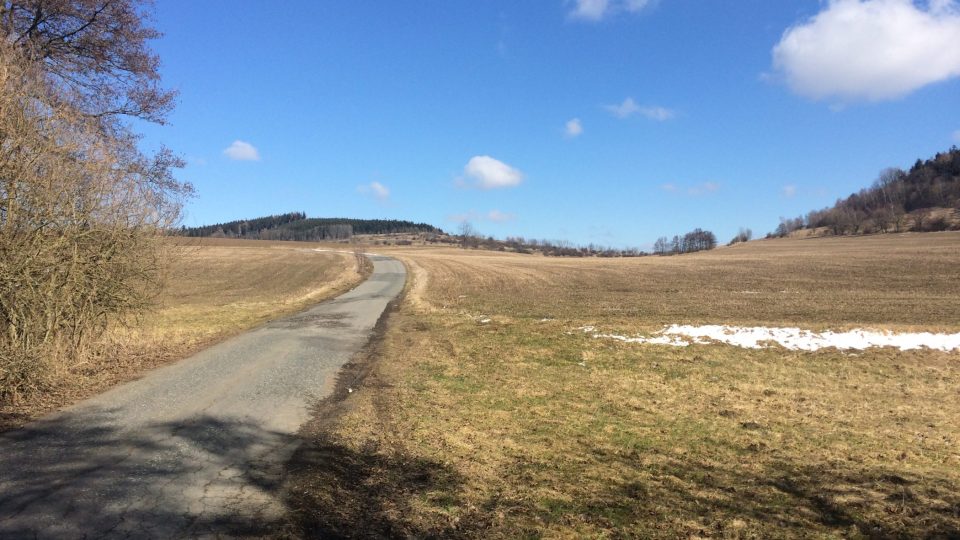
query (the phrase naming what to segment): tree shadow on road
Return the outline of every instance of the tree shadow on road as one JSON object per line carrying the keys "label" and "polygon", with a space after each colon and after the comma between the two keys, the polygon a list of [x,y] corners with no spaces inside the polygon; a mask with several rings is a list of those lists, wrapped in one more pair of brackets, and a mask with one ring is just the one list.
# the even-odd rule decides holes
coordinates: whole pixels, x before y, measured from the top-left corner
{"label": "tree shadow on road", "polygon": [[[108,537],[115,536],[178,537],[220,533],[239,537],[274,535],[282,525],[282,502],[276,499],[284,462],[298,441],[293,437],[236,420],[199,416],[185,421],[151,424],[138,429],[119,429],[115,411],[99,409],[57,415],[0,436],[0,537]],[[271,511],[271,502],[280,512]]]}

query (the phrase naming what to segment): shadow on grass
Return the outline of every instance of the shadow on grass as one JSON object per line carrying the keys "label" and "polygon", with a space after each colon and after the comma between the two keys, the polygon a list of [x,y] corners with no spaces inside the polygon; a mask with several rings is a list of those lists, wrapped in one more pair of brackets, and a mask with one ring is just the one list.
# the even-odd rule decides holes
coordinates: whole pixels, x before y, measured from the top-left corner
{"label": "shadow on grass", "polygon": [[[469,536],[478,529],[478,523],[471,522],[468,529],[464,524],[443,513],[443,508],[458,509],[465,504],[460,495],[462,478],[448,466],[428,460],[383,452],[372,445],[358,452],[321,437],[298,450],[287,471],[293,481],[288,491],[288,504],[293,510],[291,516],[296,525],[298,535],[311,538],[453,538]],[[422,509],[414,509],[417,502],[425,503],[436,511],[425,519]]]}
{"label": "shadow on grass", "polygon": [[[539,537],[543,530],[592,531],[601,535],[655,537],[698,536],[795,537],[831,535],[871,538],[960,538],[960,485],[878,467],[801,466],[775,459],[756,465],[713,466],[695,461],[665,460],[654,466],[642,456],[609,456],[604,464],[616,470],[634,469],[628,478],[614,478],[600,486],[593,480],[556,482],[555,472],[572,464],[520,459],[504,470],[500,481],[486,500],[468,501],[463,491],[464,480],[449,466],[372,447],[357,452],[321,437],[300,449],[288,474],[294,479],[287,499],[299,536],[314,538],[439,538]],[[542,493],[557,493],[557,498],[543,498]]]}
{"label": "shadow on grass", "polygon": [[[873,538],[960,538],[960,484],[877,467],[799,465],[781,460],[726,466],[710,465],[693,460],[667,459],[653,465],[641,456],[625,456],[608,456],[604,464],[623,471],[627,466],[636,472],[627,479],[612,479],[604,489],[592,490],[568,483],[572,489],[556,500],[544,499],[521,508],[528,522],[565,526],[580,523],[615,534],[627,531],[644,536],[718,536],[801,537],[821,534]],[[504,473],[504,483],[520,486],[550,485],[541,473],[555,464],[533,461],[518,461]]]}

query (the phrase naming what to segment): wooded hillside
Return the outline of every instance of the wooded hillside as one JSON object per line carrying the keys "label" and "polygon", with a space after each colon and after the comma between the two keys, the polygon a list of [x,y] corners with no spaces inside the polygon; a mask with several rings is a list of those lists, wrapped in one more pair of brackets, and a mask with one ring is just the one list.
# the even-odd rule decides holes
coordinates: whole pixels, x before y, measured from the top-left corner
{"label": "wooded hillside", "polygon": [[833,207],[812,211],[806,215],[791,219],[783,219],[773,235],[784,236],[798,229],[826,228],[829,233],[838,235],[910,230],[915,231],[937,231],[959,228],[960,223],[950,217],[960,208],[960,150],[955,145],[949,151],[937,154],[929,160],[919,160],[907,171],[897,168],[883,170],[873,185],[836,202]]}
{"label": "wooded hillside", "polygon": [[429,224],[400,220],[332,218],[309,218],[301,211],[246,220],[239,220],[192,228],[181,227],[180,235],[191,237],[218,237],[271,240],[312,241],[348,239],[357,234],[442,233],[443,231]]}

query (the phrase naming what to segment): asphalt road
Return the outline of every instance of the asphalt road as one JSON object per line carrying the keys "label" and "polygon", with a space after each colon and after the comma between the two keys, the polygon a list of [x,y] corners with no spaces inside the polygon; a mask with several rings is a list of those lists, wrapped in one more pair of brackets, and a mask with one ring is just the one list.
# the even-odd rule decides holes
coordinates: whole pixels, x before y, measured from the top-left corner
{"label": "asphalt road", "polygon": [[292,317],[279,320],[205,350],[188,359],[154,371],[144,377],[0,437],[0,538],[165,538],[267,535],[282,520],[285,508],[278,492],[283,466],[298,444],[295,434],[308,417],[310,402],[333,391],[337,371],[365,344],[385,307],[402,289],[406,278],[403,264],[386,257],[370,256],[375,266],[371,277],[352,291]]}

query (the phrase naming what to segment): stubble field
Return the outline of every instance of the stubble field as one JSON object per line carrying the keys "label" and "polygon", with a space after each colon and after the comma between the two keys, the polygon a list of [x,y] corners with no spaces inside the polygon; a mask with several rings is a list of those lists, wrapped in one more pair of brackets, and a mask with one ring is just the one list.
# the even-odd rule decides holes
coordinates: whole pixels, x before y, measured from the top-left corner
{"label": "stubble field", "polygon": [[960,233],[762,241],[706,253],[666,258],[573,260],[447,249],[409,248],[392,251],[412,270],[407,295],[367,354],[340,381],[351,390],[344,402],[321,405],[317,419],[303,432],[309,442],[291,464],[287,489],[299,533],[483,537],[954,537],[960,529],[960,353],[895,349],[791,351],[775,347],[755,350],[715,344],[681,348],[597,339],[579,329],[588,325],[617,335],[656,331],[672,323],[795,326],[813,330],[862,328],[960,332]]}
{"label": "stubble field", "polygon": [[154,310],[136,319],[113,321],[104,338],[73,364],[55,366],[44,391],[30,396],[21,402],[0,405],[0,430],[16,427],[34,418],[103,391],[112,386],[137,377],[155,367],[182,359],[194,351],[271,319],[297,311],[347,290],[363,279],[362,271],[350,254],[311,251],[317,245],[218,239],[189,240],[176,239],[163,289],[158,293]]}

